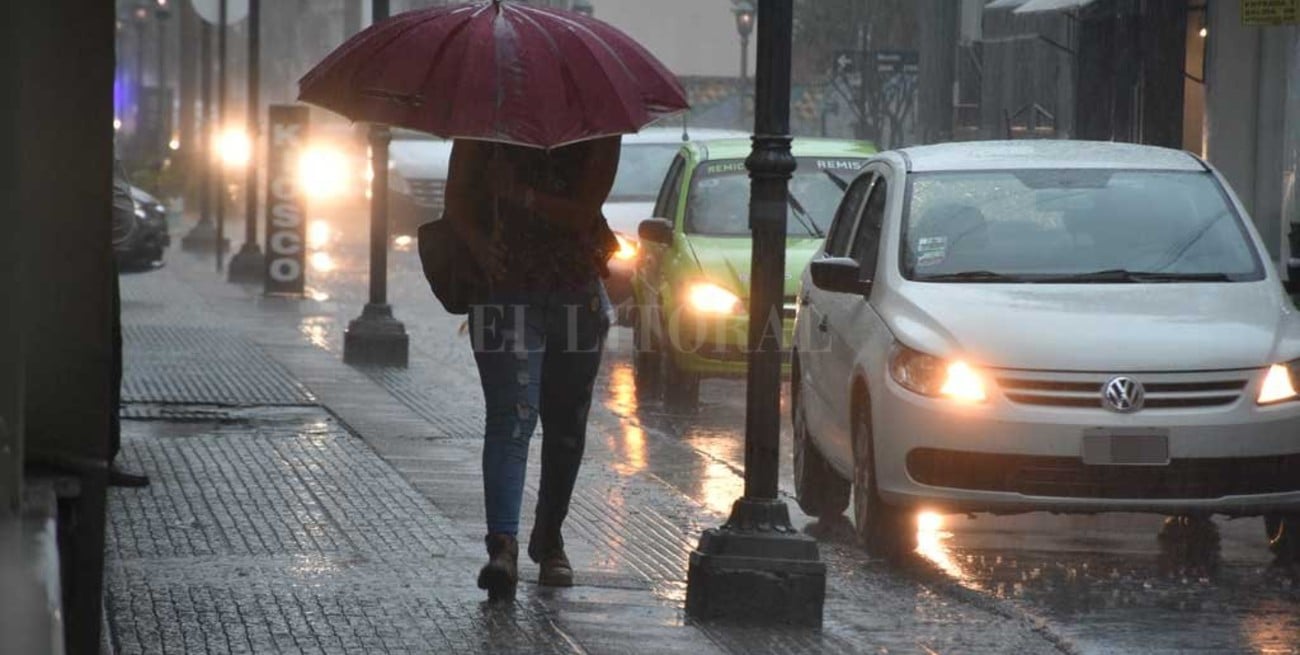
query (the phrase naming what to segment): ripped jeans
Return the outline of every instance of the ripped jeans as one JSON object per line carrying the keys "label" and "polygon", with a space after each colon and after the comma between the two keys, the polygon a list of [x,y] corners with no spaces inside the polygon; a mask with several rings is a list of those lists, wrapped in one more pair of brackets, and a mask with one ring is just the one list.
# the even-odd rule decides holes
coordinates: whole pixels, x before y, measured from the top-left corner
{"label": "ripped jeans", "polygon": [[610,325],[610,304],[602,283],[596,279],[581,291],[495,293],[486,304],[471,307],[469,324],[486,405],[485,443],[482,460],[488,533],[517,534],[530,440],[540,416],[543,432],[541,477],[536,519],[558,530],[565,518],[585,446],[586,426],[604,341]]}

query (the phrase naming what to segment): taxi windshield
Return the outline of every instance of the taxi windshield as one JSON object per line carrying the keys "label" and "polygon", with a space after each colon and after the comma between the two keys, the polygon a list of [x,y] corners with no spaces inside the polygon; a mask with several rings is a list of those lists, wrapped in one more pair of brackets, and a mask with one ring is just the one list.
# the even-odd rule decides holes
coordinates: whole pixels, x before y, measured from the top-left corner
{"label": "taxi windshield", "polygon": [[[719,160],[704,163],[695,171],[686,207],[685,232],[711,236],[749,236],[749,205],[751,182],[743,160]],[[801,157],[789,184],[789,193],[787,231],[791,237],[823,238],[850,181],[865,164],[865,159],[821,157]]]}

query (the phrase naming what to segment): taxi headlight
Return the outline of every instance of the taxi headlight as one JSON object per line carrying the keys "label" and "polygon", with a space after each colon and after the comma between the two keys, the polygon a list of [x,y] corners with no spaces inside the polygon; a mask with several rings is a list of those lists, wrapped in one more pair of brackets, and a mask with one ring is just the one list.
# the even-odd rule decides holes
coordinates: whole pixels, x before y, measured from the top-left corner
{"label": "taxi headlight", "polygon": [[890,374],[895,381],[908,390],[926,396],[947,398],[962,403],[983,403],[987,398],[983,376],[976,368],[961,360],[945,360],[896,344],[890,358]]}
{"label": "taxi headlight", "polygon": [[638,251],[638,243],[629,237],[621,233],[616,232],[614,233],[618,243],[618,250],[612,255],[615,259],[623,261],[630,261],[636,258]]}
{"label": "taxi headlight", "polygon": [[731,315],[739,313],[741,308],[740,299],[733,293],[715,284],[706,282],[700,282],[689,285],[686,295],[687,304],[695,311],[702,314],[719,315]]}
{"label": "taxi headlight", "polygon": [[1257,401],[1258,405],[1267,405],[1296,399],[1300,394],[1297,390],[1300,385],[1300,359],[1287,364],[1274,364],[1267,370]]}

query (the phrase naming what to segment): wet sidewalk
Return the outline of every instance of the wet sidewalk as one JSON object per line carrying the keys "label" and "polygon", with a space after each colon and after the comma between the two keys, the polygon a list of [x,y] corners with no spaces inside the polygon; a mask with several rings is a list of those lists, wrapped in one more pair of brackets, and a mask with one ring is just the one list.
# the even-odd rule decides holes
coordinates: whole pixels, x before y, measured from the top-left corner
{"label": "wet sidewalk", "polygon": [[[520,596],[512,606],[490,606],[473,582],[482,559],[481,403],[468,346],[458,334],[459,319],[425,309],[419,321],[407,321],[413,343],[410,369],[360,369],[343,365],[338,350],[342,325],[360,311],[359,298],[275,299],[223,281],[207,262],[172,252],[166,268],[122,277],[126,354],[123,463],[152,476],[151,488],[112,491],[108,532],[107,617],[117,653],[172,653],[434,653],[1069,652],[1071,648],[1034,620],[936,579],[900,578],[880,564],[867,562],[844,537],[827,540],[821,550],[831,570],[823,631],[691,624],[682,613],[687,558],[702,529],[719,524],[722,510],[739,491],[740,475],[719,463],[688,457],[650,438],[618,411],[619,395],[604,382],[566,535],[579,586],[559,591],[537,587],[535,565],[522,563]],[[646,468],[652,458],[680,458],[681,479]],[[524,507],[535,500],[538,437]]]}

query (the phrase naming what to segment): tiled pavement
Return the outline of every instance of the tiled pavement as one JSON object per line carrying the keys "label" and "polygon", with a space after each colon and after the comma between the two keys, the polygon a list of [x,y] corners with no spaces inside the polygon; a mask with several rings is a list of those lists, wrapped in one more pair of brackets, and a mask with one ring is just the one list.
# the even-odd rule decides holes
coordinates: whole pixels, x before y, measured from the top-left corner
{"label": "tiled pavement", "polygon": [[[611,401],[596,411],[594,431],[566,535],[582,586],[554,592],[525,583],[513,607],[488,607],[472,575],[481,563],[481,481],[478,475],[480,410],[464,344],[433,343],[428,333],[455,334],[455,318],[431,316],[413,326],[413,356],[410,370],[360,370],[339,363],[337,317],[357,311],[308,301],[268,299],[221,281],[180,254],[166,269],[122,278],[127,369],[125,463],[154,477],[148,490],[115,490],[111,499],[107,604],[114,643],[120,653],[332,652],[629,652],[1059,652],[1070,648],[1031,620],[932,578],[899,578],[841,541],[826,541],[821,550],[832,572],[823,631],[691,625],[682,614],[686,558],[701,530],[719,522],[719,512],[740,488],[736,471],[647,435]],[[672,476],[647,465],[664,459],[683,463]],[[528,482],[526,508],[535,489],[535,465]]]}

